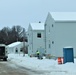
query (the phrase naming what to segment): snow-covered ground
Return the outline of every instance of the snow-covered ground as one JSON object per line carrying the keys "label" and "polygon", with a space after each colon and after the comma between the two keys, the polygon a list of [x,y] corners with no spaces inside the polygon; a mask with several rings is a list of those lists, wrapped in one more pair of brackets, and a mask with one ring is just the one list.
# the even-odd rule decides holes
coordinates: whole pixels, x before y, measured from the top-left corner
{"label": "snow-covered ground", "polygon": [[68,63],[59,65],[57,61],[58,60],[49,59],[43,58],[45,59],[40,60],[35,57],[31,57],[31,58],[27,55],[26,54],[24,58],[22,54],[9,54],[8,56],[8,60],[9,60],[14,63],[18,65],[26,68],[31,70],[36,71],[44,72],[44,74],[42,75],[76,75],[76,59],[74,59],[74,63]]}

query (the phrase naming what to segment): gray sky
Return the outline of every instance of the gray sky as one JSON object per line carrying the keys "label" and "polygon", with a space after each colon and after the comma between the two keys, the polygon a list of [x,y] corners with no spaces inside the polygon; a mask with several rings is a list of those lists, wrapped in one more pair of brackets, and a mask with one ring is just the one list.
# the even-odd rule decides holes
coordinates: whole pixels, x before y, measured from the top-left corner
{"label": "gray sky", "polygon": [[0,0],[0,29],[4,28],[2,27],[8,27],[6,26],[11,27],[14,25],[22,25],[20,26],[25,27],[26,31],[27,30],[29,23],[40,22],[38,21],[45,22],[45,20],[49,11],[52,12],[57,12],[55,11],[60,12],[66,12],[64,11],[71,12],[75,12],[76,10],[76,0]]}

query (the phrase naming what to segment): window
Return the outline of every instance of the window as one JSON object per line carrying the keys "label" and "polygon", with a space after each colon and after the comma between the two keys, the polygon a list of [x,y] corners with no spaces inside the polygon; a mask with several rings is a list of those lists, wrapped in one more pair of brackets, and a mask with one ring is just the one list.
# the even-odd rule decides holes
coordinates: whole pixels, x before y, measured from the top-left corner
{"label": "window", "polygon": [[16,48],[15,52],[18,53],[18,49]]}
{"label": "window", "polygon": [[18,50],[15,50],[16,53],[18,53]]}
{"label": "window", "polygon": [[24,51],[23,50],[23,48],[20,48],[20,52]]}
{"label": "window", "polygon": [[37,33],[37,37],[40,38],[41,38],[41,33]]}
{"label": "window", "polygon": [[19,51],[22,52],[22,49]]}
{"label": "window", "polygon": [[54,27],[54,25],[52,23],[52,27]]}
{"label": "window", "polygon": [[54,41],[52,41],[52,44],[54,44]]}
{"label": "window", "polygon": [[49,43],[49,48],[51,48],[50,44]]}
{"label": "window", "polygon": [[47,25],[46,23],[45,26]]}
{"label": "window", "polygon": [[49,39],[49,42],[48,47],[51,48],[51,43]]}

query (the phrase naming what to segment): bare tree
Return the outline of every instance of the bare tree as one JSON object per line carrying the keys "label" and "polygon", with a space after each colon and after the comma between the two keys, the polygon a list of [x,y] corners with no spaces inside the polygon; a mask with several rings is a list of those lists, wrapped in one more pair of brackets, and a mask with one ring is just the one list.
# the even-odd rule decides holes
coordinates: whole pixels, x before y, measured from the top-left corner
{"label": "bare tree", "polygon": [[8,38],[9,37],[8,33],[10,29],[9,27],[4,27],[0,32],[0,38],[1,38],[3,43],[6,44],[7,44]]}
{"label": "bare tree", "polygon": [[25,29],[18,25],[14,26],[12,28],[6,27],[5,27],[1,30],[0,31],[0,43],[7,44],[9,44],[17,41],[21,41],[22,43],[23,39],[25,42],[26,38],[26,34]]}

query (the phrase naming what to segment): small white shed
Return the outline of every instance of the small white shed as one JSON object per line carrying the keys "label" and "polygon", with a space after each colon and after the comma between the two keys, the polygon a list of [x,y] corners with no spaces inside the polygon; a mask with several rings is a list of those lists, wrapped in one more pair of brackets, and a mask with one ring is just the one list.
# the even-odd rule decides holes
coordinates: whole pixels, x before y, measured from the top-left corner
{"label": "small white shed", "polygon": [[51,54],[51,56],[59,57],[63,57],[63,47],[70,46],[72,46],[74,49],[74,57],[76,57],[76,12],[50,12],[50,14],[49,12],[45,22],[45,44],[46,54]]}
{"label": "small white shed", "polygon": [[[22,46],[23,48],[23,42],[15,42],[11,44],[10,43],[7,47],[8,51],[8,53],[20,53],[21,51]],[[27,45],[26,43],[25,45]]]}
{"label": "small white shed", "polygon": [[[42,52],[44,53],[44,23],[31,23],[30,25],[29,23],[28,32],[28,53],[29,55],[33,55],[36,54],[36,51],[39,50]],[[41,50],[42,50],[43,51],[41,51]]]}

